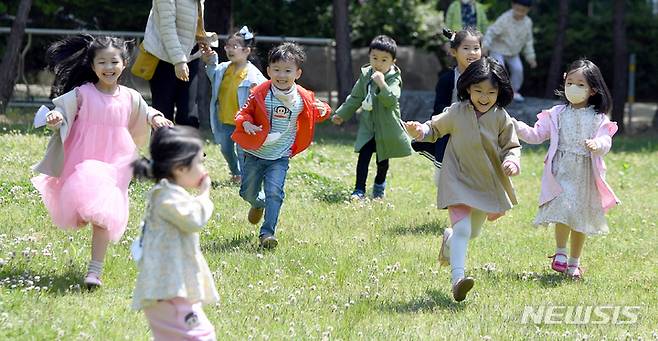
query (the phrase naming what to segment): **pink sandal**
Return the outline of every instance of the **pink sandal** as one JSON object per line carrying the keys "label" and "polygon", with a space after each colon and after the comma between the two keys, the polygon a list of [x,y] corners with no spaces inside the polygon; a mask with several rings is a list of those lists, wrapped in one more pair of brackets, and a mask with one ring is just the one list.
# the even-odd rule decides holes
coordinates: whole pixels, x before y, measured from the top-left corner
{"label": "pink sandal", "polygon": [[553,255],[548,257],[548,258],[552,258],[551,267],[554,271],[561,273],[565,273],[567,271],[567,267],[568,267],[566,262],[561,262],[556,260],[557,256],[561,255],[565,257],[566,259],[567,255],[562,253],[561,253],[557,253]]}
{"label": "pink sandal", "polygon": [[571,278],[575,280],[579,280],[582,279],[584,273],[584,269],[583,269],[579,266],[573,265],[569,265],[568,268],[570,269],[574,269],[572,273],[572,271],[567,271],[567,275],[571,277]]}

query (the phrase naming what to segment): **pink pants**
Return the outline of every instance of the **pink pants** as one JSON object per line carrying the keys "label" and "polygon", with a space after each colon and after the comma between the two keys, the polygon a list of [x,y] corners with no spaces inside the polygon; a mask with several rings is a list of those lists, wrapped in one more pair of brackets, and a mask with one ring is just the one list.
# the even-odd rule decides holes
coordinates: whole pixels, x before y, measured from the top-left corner
{"label": "pink pants", "polygon": [[200,303],[191,304],[186,298],[177,297],[172,299],[160,301],[144,309],[149,324],[155,341],[197,341],[216,340],[215,330],[203,311]]}
{"label": "pink pants", "polygon": [[[452,225],[454,225],[464,218],[471,214],[471,207],[463,204],[454,205],[448,206],[449,217]],[[498,213],[486,213],[487,219],[489,221],[493,221],[505,215],[505,211]]]}

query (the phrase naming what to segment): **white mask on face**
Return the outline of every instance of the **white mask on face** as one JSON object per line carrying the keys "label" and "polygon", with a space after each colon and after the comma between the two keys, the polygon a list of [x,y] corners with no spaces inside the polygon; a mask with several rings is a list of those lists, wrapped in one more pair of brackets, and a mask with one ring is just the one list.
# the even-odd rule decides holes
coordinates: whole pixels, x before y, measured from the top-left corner
{"label": "white mask on face", "polygon": [[460,1],[464,4],[466,4],[470,3],[471,0],[462,0]]}
{"label": "white mask on face", "polygon": [[565,95],[568,101],[573,104],[578,104],[582,103],[588,99],[589,88],[582,88],[574,84],[565,87]]}

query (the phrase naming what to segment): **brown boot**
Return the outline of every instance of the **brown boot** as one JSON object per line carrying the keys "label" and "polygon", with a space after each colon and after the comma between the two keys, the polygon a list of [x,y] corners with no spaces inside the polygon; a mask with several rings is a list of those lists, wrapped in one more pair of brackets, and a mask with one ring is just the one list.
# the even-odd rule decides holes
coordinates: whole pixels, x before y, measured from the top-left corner
{"label": "brown boot", "polygon": [[264,208],[258,208],[252,207],[249,209],[248,216],[248,220],[251,224],[255,224],[259,223],[263,216],[264,210]]}
{"label": "brown boot", "polygon": [[260,247],[266,249],[275,249],[278,244],[278,240],[272,235],[264,235],[260,237],[259,238]]}

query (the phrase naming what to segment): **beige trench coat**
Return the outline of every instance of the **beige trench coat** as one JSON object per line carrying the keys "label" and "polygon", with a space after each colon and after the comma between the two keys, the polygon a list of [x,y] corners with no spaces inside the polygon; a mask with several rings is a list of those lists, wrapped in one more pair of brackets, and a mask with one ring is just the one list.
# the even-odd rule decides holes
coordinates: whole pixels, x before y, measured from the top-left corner
{"label": "beige trench coat", "polygon": [[433,142],[447,134],[451,135],[446,150],[439,182],[438,207],[443,208],[453,205],[462,204],[490,213],[499,213],[510,209],[517,201],[511,180],[504,173],[502,165],[504,161],[510,160],[520,167],[520,157],[521,147],[512,120],[505,110],[495,106],[478,119],[472,105],[467,102],[457,102],[425,123],[430,128],[423,141]]}

